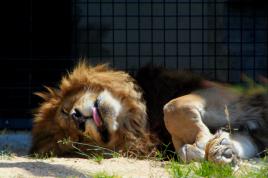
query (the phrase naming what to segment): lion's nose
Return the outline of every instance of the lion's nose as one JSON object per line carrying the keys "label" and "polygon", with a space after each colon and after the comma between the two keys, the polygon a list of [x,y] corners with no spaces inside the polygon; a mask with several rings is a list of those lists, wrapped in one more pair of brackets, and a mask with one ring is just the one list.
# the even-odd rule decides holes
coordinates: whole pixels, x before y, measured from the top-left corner
{"label": "lion's nose", "polygon": [[78,127],[81,131],[85,131],[85,126],[86,118],[79,109],[75,108],[72,113],[71,115],[75,122],[77,123]]}
{"label": "lion's nose", "polygon": [[79,109],[75,108],[71,114],[72,118],[77,121],[80,121],[84,119],[83,115],[81,111]]}

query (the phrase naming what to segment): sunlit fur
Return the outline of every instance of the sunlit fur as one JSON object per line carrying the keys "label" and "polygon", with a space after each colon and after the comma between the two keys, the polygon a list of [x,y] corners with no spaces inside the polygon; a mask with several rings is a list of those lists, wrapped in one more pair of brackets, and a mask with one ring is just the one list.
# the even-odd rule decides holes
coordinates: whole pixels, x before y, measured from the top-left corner
{"label": "sunlit fur", "polygon": [[[182,159],[187,162],[194,160],[198,160],[207,159],[219,163],[226,163],[235,162],[236,158],[251,158],[258,155],[266,149],[268,148],[268,95],[266,91],[250,94],[243,94],[221,85],[216,85],[213,87],[195,91],[190,94],[176,98],[168,102],[164,107],[164,119],[167,129],[171,135],[173,143],[177,152]],[[213,132],[223,128],[227,128],[230,133],[226,132],[217,132],[215,136]]]}
{"label": "sunlit fur", "polygon": [[[72,142],[84,143],[88,145],[96,145],[116,151],[120,151],[130,153],[134,152],[139,154],[148,153],[151,148],[152,143],[148,132],[146,108],[139,88],[135,83],[134,79],[124,72],[120,71],[116,71],[111,69],[105,65],[99,65],[94,68],[82,61],[75,69],[63,78],[60,83],[58,89],[47,88],[47,92],[37,93],[44,101],[36,111],[33,124],[32,137],[33,135],[31,153],[43,153],[52,152],[59,156],[71,154],[74,149],[71,143],[59,143],[60,140],[68,139]],[[102,136],[92,119],[87,119],[85,123],[85,131],[78,128],[76,121],[71,117],[74,107],[81,109],[85,109],[82,113],[89,116],[93,113],[87,113],[85,107],[92,105],[97,99],[99,103],[99,112],[101,113],[103,124],[108,131],[108,140],[103,141]],[[80,146],[79,149],[83,150],[87,150],[87,146]],[[82,101],[86,96],[86,103]]]}

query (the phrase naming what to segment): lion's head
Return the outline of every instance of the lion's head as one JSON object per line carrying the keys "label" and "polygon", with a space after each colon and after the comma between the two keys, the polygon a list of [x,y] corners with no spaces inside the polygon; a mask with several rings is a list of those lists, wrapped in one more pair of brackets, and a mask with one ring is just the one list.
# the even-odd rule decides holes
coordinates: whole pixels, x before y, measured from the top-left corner
{"label": "lion's head", "polygon": [[[84,62],[80,62],[71,73],[63,77],[59,85],[58,89],[47,88],[49,92],[36,94],[45,100],[37,110],[35,115],[33,129],[33,144],[31,152],[47,152],[52,150],[58,155],[63,155],[67,153],[71,150],[71,146],[58,143],[58,141],[65,138],[69,138],[73,141],[99,145],[99,146],[115,150],[126,150],[130,148],[139,149],[143,150],[142,145],[146,145],[146,140],[149,140],[147,132],[147,119],[145,103],[142,98],[142,94],[139,88],[135,83],[134,79],[127,74],[121,71],[115,71],[110,69],[105,65],[100,65],[93,68]],[[139,140],[144,140],[140,143],[138,143]]]}

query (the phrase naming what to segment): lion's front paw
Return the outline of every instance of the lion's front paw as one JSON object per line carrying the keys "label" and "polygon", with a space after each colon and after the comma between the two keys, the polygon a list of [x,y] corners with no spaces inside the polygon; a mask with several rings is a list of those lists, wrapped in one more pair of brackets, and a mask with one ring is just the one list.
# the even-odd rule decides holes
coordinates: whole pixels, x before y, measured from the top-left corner
{"label": "lion's front paw", "polygon": [[205,154],[204,150],[202,150],[195,146],[195,145],[186,144],[178,150],[178,154],[181,160],[187,163],[191,162],[192,161],[199,161],[204,159],[205,155]]}
{"label": "lion's front paw", "polygon": [[236,152],[234,150],[233,145],[229,137],[229,134],[225,132],[219,132],[207,143],[205,151],[205,156],[208,161],[211,161],[216,163],[225,164],[229,163],[236,164],[238,163],[238,156]]}

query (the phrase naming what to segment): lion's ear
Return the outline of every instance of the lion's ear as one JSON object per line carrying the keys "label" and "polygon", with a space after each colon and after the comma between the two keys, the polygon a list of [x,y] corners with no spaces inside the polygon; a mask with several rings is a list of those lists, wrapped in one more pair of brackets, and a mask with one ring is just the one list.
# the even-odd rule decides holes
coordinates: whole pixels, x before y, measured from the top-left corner
{"label": "lion's ear", "polygon": [[47,91],[45,92],[36,92],[34,93],[35,95],[40,97],[41,98],[46,101],[52,98],[59,98],[60,96],[60,90],[55,88],[44,86],[45,87]]}

